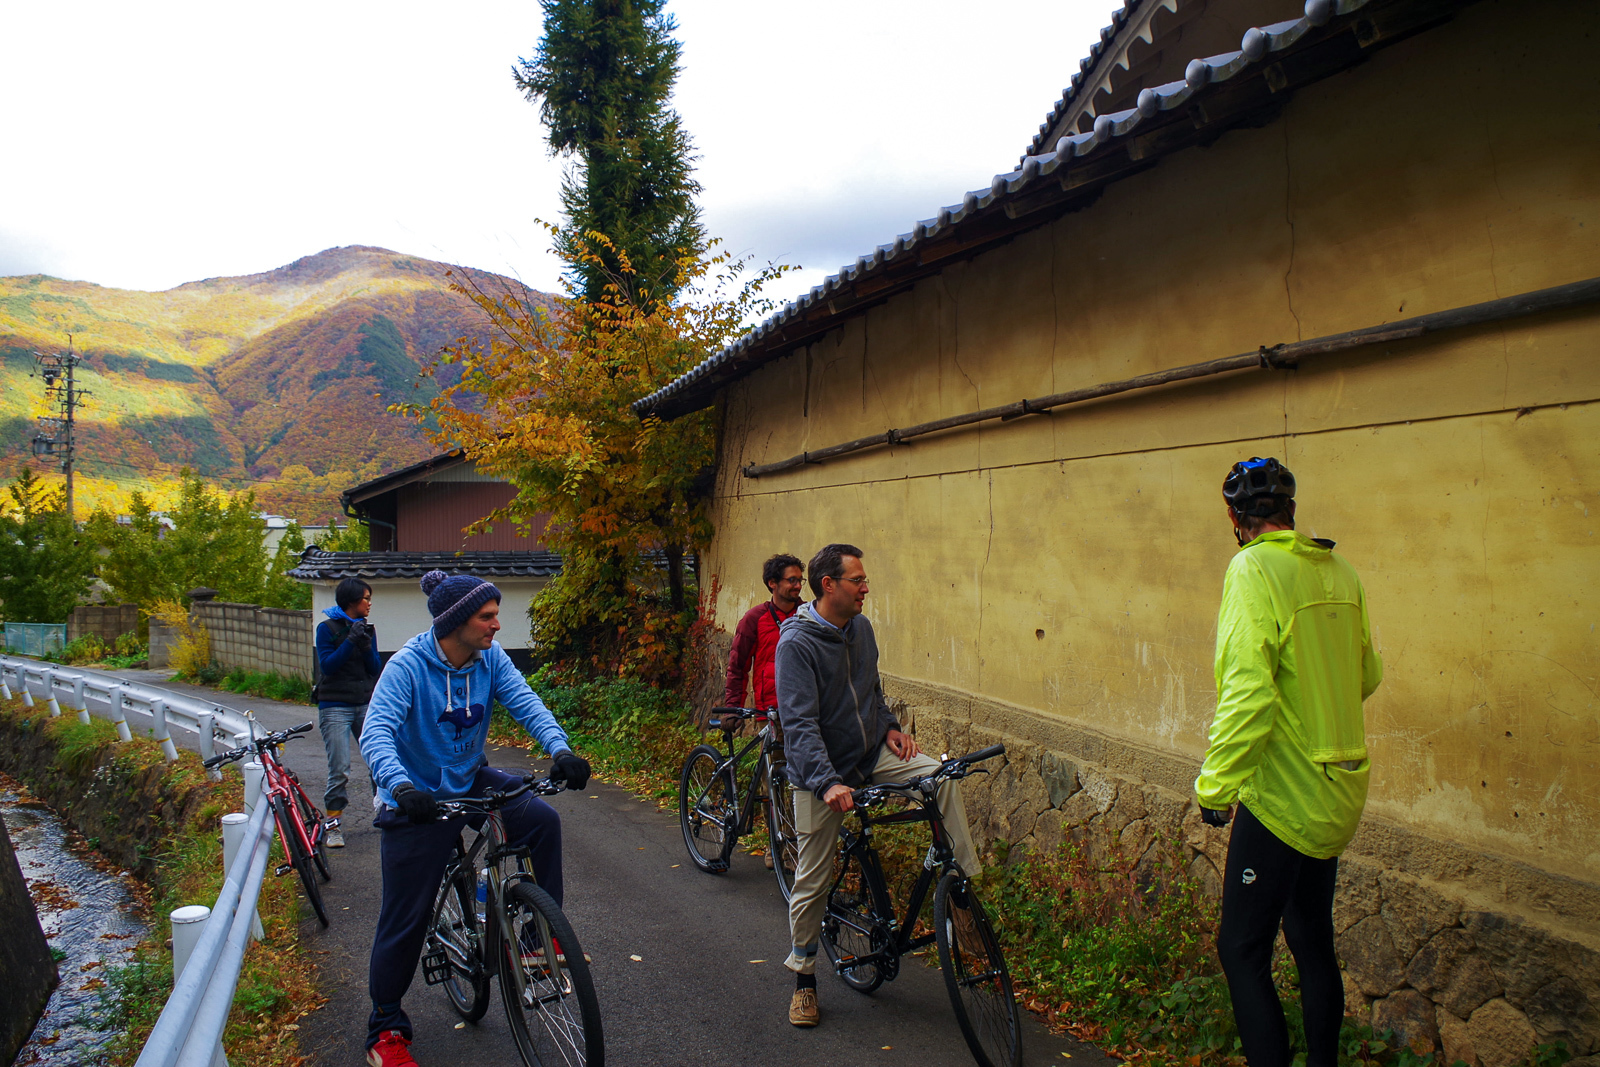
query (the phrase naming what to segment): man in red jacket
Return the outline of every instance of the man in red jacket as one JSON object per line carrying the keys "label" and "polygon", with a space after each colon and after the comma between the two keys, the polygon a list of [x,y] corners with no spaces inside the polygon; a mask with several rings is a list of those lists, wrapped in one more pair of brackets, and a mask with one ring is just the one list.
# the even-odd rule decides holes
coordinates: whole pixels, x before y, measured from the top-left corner
{"label": "man in red jacket", "polygon": [[[742,617],[736,628],[726,678],[724,705],[732,707],[751,707],[765,711],[777,708],[777,700],[774,676],[774,657],[781,623],[793,615],[801,603],[803,564],[796,556],[777,553],[763,564],[763,580],[772,593],[771,599],[752,608]],[[752,691],[749,703],[745,700],[747,688]]]}

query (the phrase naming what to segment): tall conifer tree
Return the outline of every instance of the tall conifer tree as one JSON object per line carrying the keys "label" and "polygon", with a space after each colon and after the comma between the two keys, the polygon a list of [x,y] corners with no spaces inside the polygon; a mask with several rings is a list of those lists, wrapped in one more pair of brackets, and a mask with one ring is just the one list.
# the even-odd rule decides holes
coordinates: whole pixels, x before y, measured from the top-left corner
{"label": "tall conifer tree", "polygon": [[[668,101],[678,74],[681,46],[671,35],[676,22],[664,12],[665,0],[542,0],[545,33],[533,58],[519,60],[513,75],[529,101],[538,104],[552,154],[575,156],[579,165],[567,174],[561,191],[569,242],[591,231],[603,234],[614,248],[599,248],[601,263],[579,261],[572,270],[574,287],[592,302],[604,299],[607,284],[621,280],[641,306],[669,302],[676,293],[679,258],[703,250],[706,236],[694,198],[701,188],[691,175],[692,142]],[[633,274],[621,274],[619,253],[627,257]]]}

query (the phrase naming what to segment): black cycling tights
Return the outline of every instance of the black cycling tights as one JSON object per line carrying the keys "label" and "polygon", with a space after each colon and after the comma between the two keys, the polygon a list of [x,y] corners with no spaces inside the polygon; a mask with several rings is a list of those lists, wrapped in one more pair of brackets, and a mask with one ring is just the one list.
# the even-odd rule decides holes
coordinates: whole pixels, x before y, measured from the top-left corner
{"label": "black cycling tights", "polygon": [[1335,1067],[1338,1035],[1344,1012],[1344,990],[1335,952],[1332,911],[1338,858],[1316,860],[1283,843],[1240,803],[1234,823],[1226,863],[1218,951],[1227,978],[1248,1067],[1288,1067],[1290,1048],[1283,1012],[1271,977],[1271,958],[1280,923],[1299,972],[1308,1052],[1307,1067]]}

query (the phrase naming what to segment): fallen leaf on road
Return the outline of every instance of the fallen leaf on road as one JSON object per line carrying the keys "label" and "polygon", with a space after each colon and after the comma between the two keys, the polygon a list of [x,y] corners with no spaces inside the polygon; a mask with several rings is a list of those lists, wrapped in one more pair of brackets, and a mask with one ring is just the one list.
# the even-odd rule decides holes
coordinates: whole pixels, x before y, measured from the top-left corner
{"label": "fallen leaf on road", "polygon": [[642,962],[642,956],[638,955],[629,955],[630,960],[637,962]]}
{"label": "fallen leaf on road", "polygon": [[598,795],[590,795],[589,798],[592,799],[598,799]]}
{"label": "fallen leaf on road", "polygon": [[645,847],[641,846],[636,849],[640,851],[645,851]]}
{"label": "fallen leaf on road", "polygon": [[881,1048],[884,1050],[892,1050],[892,1046],[882,1046]]}
{"label": "fallen leaf on road", "polygon": [[758,959],[754,960],[750,960],[749,963],[754,964],[759,964],[764,963],[769,961],[763,959]]}
{"label": "fallen leaf on road", "polygon": [[296,1031],[300,1029],[299,1025],[291,1023],[292,1024],[286,1024],[282,1029],[289,1031]]}
{"label": "fallen leaf on road", "polygon": [[681,867],[681,864],[674,864],[670,866],[672,867],[670,868],[677,868]]}
{"label": "fallen leaf on road", "polygon": [[457,1022],[454,1026],[455,1029],[462,1029],[466,1026],[465,1022]]}

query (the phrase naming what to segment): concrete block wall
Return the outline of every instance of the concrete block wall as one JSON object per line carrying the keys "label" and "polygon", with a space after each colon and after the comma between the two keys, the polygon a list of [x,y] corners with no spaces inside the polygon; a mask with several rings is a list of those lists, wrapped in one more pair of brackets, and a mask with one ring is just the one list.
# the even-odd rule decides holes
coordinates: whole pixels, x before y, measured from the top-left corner
{"label": "concrete block wall", "polygon": [[137,604],[124,603],[112,605],[81,605],[74,610],[68,621],[67,637],[69,642],[87,634],[94,634],[109,646],[121,635],[131,632],[137,632],[139,627],[139,613]]}
{"label": "concrete block wall", "polygon": [[209,635],[213,661],[225,669],[243,668],[311,679],[314,659],[314,631],[311,611],[273,608],[198,599],[193,606],[193,619],[205,627]]}

